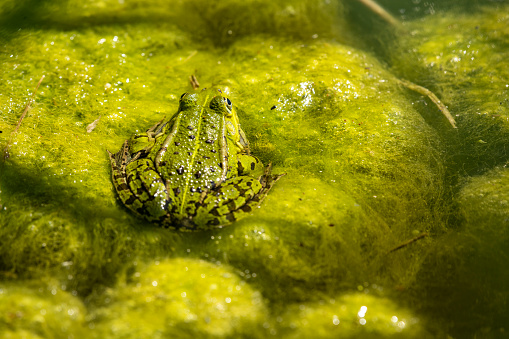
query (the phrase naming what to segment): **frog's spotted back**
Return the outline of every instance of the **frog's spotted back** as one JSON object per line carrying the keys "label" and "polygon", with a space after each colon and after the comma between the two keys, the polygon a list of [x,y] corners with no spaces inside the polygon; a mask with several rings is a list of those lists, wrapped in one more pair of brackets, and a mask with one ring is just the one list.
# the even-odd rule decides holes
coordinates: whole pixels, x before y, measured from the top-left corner
{"label": "frog's spotted back", "polygon": [[[249,153],[248,143],[230,99],[225,97],[220,91],[212,89],[191,93],[184,93],[181,98],[178,112],[170,120],[160,122],[143,134],[137,135],[125,142],[120,151],[115,154],[109,153],[112,169],[113,182],[122,202],[137,214],[165,227],[186,230],[203,230],[228,224],[248,213],[261,202],[279,176],[272,176],[270,163],[264,171],[260,161]],[[146,140],[142,148],[134,144],[133,140]]]}

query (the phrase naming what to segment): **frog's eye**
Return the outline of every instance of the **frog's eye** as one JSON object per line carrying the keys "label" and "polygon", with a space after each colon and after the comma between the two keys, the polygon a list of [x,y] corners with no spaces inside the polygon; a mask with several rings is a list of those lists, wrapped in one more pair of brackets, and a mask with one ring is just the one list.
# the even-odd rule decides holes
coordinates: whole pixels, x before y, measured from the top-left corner
{"label": "frog's eye", "polygon": [[233,105],[229,98],[227,98],[223,97],[224,102],[227,109],[230,114],[232,113],[232,109]]}
{"label": "frog's eye", "polygon": [[184,97],[185,95],[186,97],[187,92],[185,92],[181,95],[180,99],[181,101]]}

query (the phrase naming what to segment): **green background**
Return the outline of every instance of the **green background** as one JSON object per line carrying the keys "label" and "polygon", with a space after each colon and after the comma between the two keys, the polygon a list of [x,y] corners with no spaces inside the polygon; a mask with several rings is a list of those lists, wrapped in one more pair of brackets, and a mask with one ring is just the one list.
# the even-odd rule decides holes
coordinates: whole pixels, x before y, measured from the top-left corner
{"label": "green background", "polygon": [[[4,1],[0,4],[0,145],[10,156],[0,164],[0,338],[502,338],[509,337],[509,156],[509,4],[505,1],[380,1],[403,25],[395,28],[359,3],[352,1],[277,0],[221,1],[106,0]],[[106,149],[116,153],[125,139],[176,112],[179,95],[192,89],[188,79],[194,73],[203,87],[220,86],[235,105],[254,154],[285,176],[277,182],[259,209],[233,225],[215,231],[195,233],[168,232],[135,217],[117,199]],[[403,87],[397,79],[406,79],[432,90],[449,108],[459,127],[454,130],[429,99]],[[18,132],[13,132],[42,75],[44,79]],[[390,250],[424,232],[428,235],[394,252]],[[88,133],[86,128],[98,118],[97,126]]]}

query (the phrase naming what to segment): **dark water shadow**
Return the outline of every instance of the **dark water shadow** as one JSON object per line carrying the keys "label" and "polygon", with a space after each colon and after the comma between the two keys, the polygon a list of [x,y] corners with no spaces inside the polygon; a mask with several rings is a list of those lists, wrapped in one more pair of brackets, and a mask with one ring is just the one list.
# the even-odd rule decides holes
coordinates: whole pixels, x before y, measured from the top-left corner
{"label": "dark water shadow", "polygon": [[[0,272],[9,272],[14,277],[31,279],[46,275],[57,277],[71,274],[77,278],[67,284],[70,289],[76,289],[80,295],[87,295],[98,286],[112,286],[131,263],[139,259],[150,260],[164,256],[171,256],[180,243],[181,234],[165,230],[137,218],[127,211],[121,213],[122,206],[100,202],[101,198],[83,197],[86,187],[69,185],[69,180],[63,180],[61,175],[51,175],[55,172],[45,168],[44,174],[34,168],[25,168],[8,159],[5,164],[0,163],[0,189],[2,197],[0,201],[8,209],[0,211],[0,218],[8,218],[3,233],[10,232],[10,241],[0,242],[0,250],[5,256],[0,261]],[[57,243],[48,243],[45,248],[53,253],[42,252],[34,246],[34,242],[42,239]],[[20,246],[25,250],[13,249],[18,257],[10,259],[11,246]],[[37,233],[29,233],[31,225],[37,225]],[[55,227],[45,225],[52,219],[55,215]],[[18,208],[14,215],[10,214],[11,208]],[[36,222],[40,218],[45,218],[43,223]],[[112,186],[112,194],[116,194]]]}
{"label": "dark water shadow", "polygon": [[171,23],[175,18],[171,11],[164,9],[159,11],[151,10],[144,14],[142,10],[138,11],[132,10],[128,12],[109,13],[79,16],[73,13],[74,20],[67,19],[67,12],[63,10],[53,14],[49,8],[51,4],[52,7],[67,8],[69,0],[26,0],[17,2],[14,7],[0,14],[0,39],[8,41],[15,37],[17,32],[29,29],[42,30],[57,30],[64,31],[89,28],[96,26],[120,25],[142,23],[159,24]]}

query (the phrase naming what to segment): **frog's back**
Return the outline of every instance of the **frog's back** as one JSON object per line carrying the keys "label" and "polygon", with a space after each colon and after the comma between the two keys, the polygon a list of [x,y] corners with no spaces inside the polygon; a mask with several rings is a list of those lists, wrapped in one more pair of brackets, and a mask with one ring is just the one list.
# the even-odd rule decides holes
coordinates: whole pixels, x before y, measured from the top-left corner
{"label": "frog's back", "polygon": [[225,136],[225,123],[224,116],[213,109],[209,107],[210,97],[204,97],[202,102],[189,109],[183,109],[170,126],[171,131],[163,142],[155,160],[157,170],[166,184],[168,192],[173,192],[172,213],[179,215],[193,215],[193,201],[198,201],[201,193],[214,188],[226,179],[228,167],[228,145]]}

